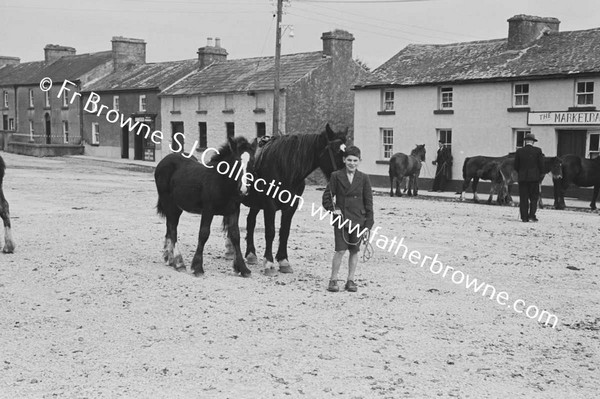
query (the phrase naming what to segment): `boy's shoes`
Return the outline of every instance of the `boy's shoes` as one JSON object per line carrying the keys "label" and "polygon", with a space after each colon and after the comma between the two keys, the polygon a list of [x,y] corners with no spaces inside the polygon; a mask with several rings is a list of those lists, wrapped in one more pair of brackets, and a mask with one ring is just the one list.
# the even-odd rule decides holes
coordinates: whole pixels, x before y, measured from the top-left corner
{"label": "boy's shoes", "polygon": [[327,290],[331,292],[338,292],[339,290],[339,288],[337,284],[337,280],[331,280],[329,281],[329,285],[327,289]]}
{"label": "boy's shoes", "polygon": [[348,280],[345,285],[345,290],[349,291],[350,292],[357,292],[357,286],[352,280]]}

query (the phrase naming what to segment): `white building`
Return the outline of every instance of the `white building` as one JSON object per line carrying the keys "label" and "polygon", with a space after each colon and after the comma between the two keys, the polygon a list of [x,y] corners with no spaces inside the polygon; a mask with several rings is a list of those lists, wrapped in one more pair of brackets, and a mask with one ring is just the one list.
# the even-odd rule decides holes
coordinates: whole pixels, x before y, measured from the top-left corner
{"label": "white building", "polygon": [[[427,188],[436,170],[430,163],[435,157],[439,139],[451,146],[454,159],[452,189],[458,188],[458,181],[462,179],[462,166],[465,158],[476,155],[503,156],[521,146],[523,136],[528,132],[535,134],[545,155],[552,156],[573,153],[588,157],[598,156],[600,132],[600,93],[596,93],[600,87],[600,28],[579,31],[559,32],[559,19],[518,15],[509,19],[508,38],[502,39],[440,45],[409,45],[373,72],[374,78],[355,87],[355,142],[363,151],[362,169],[374,177],[375,184],[387,186],[389,157],[396,152],[410,153],[416,144],[427,144],[427,166],[422,169],[421,176],[426,178],[423,186]],[[548,175],[543,184],[552,185]]]}

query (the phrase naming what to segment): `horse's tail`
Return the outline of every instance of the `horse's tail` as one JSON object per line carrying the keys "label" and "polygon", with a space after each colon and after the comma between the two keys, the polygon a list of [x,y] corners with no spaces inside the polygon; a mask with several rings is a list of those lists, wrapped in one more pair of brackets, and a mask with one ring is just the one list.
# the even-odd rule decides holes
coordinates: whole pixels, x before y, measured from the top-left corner
{"label": "horse's tail", "polygon": [[4,176],[5,174],[6,165],[5,164],[2,157],[0,155],[0,186],[2,185]]}
{"label": "horse's tail", "polygon": [[173,175],[176,170],[176,165],[174,162],[170,162],[169,155],[159,163],[155,170],[154,176],[158,194],[158,199],[156,207],[158,214],[164,217],[168,216],[167,215],[165,205],[166,198],[170,193],[169,186],[170,188],[170,182]]}
{"label": "horse's tail", "polygon": [[462,169],[463,179],[467,179],[467,165],[470,159],[470,157],[466,157],[468,158],[465,158]]}

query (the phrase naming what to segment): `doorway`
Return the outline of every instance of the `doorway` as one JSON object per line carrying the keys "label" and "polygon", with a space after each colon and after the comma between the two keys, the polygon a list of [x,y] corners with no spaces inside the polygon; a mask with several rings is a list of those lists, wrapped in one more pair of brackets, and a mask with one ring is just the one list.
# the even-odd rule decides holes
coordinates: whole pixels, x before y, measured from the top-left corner
{"label": "doorway", "polygon": [[587,130],[557,130],[558,136],[557,152],[557,156],[561,156],[569,154],[573,154],[584,158],[586,154],[586,148]]}
{"label": "doorway", "polygon": [[50,116],[47,112],[45,115],[45,128],[46,140],[46,144],[51,144],[51,123]]}
{"label": "doorway", "polygon": [[130,158],[129,157],[129,130],[127,127],[123,127],[122,130],[121,152],[121,158],[126,159]]}

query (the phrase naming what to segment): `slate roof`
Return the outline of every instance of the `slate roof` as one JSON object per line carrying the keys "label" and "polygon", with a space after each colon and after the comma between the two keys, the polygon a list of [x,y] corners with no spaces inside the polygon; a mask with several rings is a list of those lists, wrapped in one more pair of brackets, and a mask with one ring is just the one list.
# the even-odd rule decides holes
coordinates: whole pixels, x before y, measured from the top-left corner
{"label": "slate roof", "polygon": [[[160,95],[192,95],[203,94],[274,90],[274,57],[253,58],[230,60],[215,63],[190,75],[163,91]],[[323,55],[321,51],[302,53],[281,56],[280,67],[280,81],[281,89],[289,86],[319,67],[329,62],[329,58]]]}
{"label": "slate roof", "polygon": [[511,50],[507,48],[507,39],[501,39],[439,45],[409,45],[374,71],[370,78],[357,85],[355,89],[389,85],[406,86],[506,79],[556,77],[587,73],[600,73],[600,28],[587,30],[559,32],[552,32],[543,36],[529,46],[519,50]]}
{"label": "slate roof", "polygon": [[22,85],[39,84],[40,80],[45,77],[50,77],[55,82],[63,82],[65,79],[72,80],[76,79],[97,67],[111,61],[112,59],[112,51],[100,52],[76,55],[72,55],[64,56],[53,62],[48,64],[43,61],[30,62],[13,65],[8,65],[0,69],[0,85],[10,85],[17,84]]}
{"label": "slate roof", "polygon": [[197,69],[198,59],[187,60],[156,63],[150,63],[138,65],[131,65],[120,71],[114,72],[105,77],[90,84],[84,87],[84,91],[90,91],[99,92],[104,91],[135,90],[154,89],[161,90],[163,89]]}

